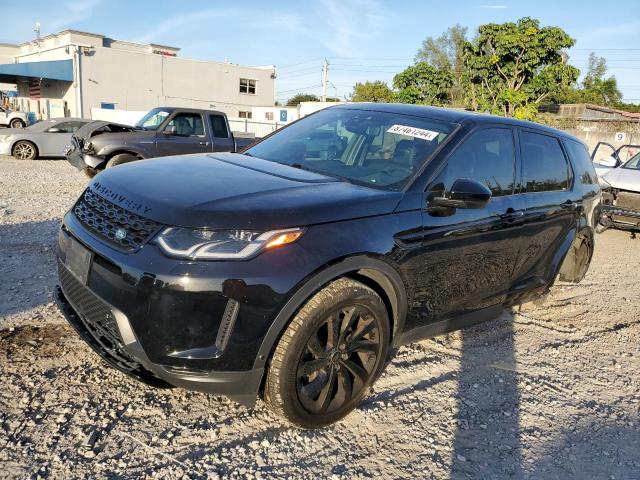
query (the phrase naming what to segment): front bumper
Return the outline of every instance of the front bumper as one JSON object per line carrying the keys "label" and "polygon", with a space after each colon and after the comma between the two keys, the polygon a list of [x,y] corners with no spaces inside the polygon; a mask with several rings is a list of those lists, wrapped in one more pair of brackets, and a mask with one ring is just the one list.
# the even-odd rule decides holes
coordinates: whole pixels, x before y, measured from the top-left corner
{"label": "front bumper", "polygon": [[146,354],[135,334],[129,320],[123,313],[100,298],[79,282],[61,263],[59,269],[60,283],[55,292],[56,303],[68,321],[81,338],[112,367],[149,385],[159,388],[181,387],[192,390],[225,395],[241,404],[251,407],[255,404],[256,395],[263,375],[263,369],[236,372],[230,371],[216,372],[169,365],[165,366],[153,363]]}
{"label": "front bumper", "polygon": [[96,168],[105,161],[104,159],[99,157],[82,152],[75,139],[72,139],[72,143],[65,149],[65,157],[70,164],[81,171],[89,167],[92,168]]}

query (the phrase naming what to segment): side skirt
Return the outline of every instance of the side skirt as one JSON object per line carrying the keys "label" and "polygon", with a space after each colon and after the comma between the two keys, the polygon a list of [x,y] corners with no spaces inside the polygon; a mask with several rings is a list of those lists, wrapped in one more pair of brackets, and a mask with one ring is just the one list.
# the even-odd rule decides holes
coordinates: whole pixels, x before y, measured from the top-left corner
{"label": "side skirt", "polygon": [[431,324],[415,328],[402,334],[399,343],[403,345],[430,338],[453,331],[461,329],[475,324],[494,319],[500,316],[503,310],[503,304],[498,304],[469,313],[431,323]]}

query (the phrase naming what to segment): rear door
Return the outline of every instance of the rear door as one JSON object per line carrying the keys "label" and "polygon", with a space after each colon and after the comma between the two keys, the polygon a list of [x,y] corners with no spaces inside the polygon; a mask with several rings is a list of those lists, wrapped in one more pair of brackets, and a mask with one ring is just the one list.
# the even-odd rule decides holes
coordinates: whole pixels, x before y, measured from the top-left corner
{"label": "rear door", "polygon": [[[423,224],[424,244],[420,254],[420,270],[412,280],[416,285],[407,322],[412,324],[408,328],[420,327],[427,323],[501,303],[511,284],[513,272],[520,248],[520,236],[525,206],[517,192],[514,132],[511,127],[501,125],[481,128],[470,133],[449,157],[441,170],[427,188]],[[492,197],[485,208],[452,208],[434,207],[430,202],[431,197],[446,196],[457,179],[474,179],[486,185],[492,190]]]}
{"label": "rear door", "polygon": [[156,147],[159,156],[179,155],[186,154],[209,152],[211,151],[211,145],[205,131],[205,125],[201,114],[196,112],[179,112],[174,114],[158,133],[156,137]]}
{"label": "rear door", "polygon": [[525,212],[523,232],[523,245],[516,269],[516,282],[529,285],[530,283],[542,286],[548,282],[549,269],[562,245],[572,230],[576,229],[579,212],[583,207],[582,198],[579,192],[573,191],[574,174],[563,146],[557,137],[536,131],[520,129],[518,134],[521,160],[523,197],[525,201]]}

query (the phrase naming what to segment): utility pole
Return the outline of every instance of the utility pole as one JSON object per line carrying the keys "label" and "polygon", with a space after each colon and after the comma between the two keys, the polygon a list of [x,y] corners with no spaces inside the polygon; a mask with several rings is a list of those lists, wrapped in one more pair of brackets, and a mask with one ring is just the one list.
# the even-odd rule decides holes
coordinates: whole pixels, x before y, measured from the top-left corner
{"label": "utility pole", "polygon": [[328,77],[328,67],[329,63],[325,57],[323,64],[322,77],[322,99],[321,97],[322,102],[326,102],[327,95]]}

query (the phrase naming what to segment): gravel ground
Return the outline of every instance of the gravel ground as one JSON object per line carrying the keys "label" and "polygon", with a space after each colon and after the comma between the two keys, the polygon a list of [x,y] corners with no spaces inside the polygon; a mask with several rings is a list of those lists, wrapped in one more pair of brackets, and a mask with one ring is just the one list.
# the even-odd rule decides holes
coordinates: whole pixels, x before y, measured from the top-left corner
{"label": "gravel ground", "polygon": [[153,390],[107,367],[69,328],[50,299],[56,280],[53,252],[57,226],[63,214],[86,184],[85,178],[63,161],[22,162],[2,157],[0,167],[0,477],[35,478],[109,477],[214,478],[321,477],[348,478],[379,476],[386,478],[640,478],[640,299],[640,242],[622,232],[608,231],[598,236],[595,255],[588,275],[580,285],[560,284],[537,306],[529,305],[474,328],[404,347],[360,408],[336,426],[316,431],[300,431],[283,424],[260,403],[251,411],[223,398],[179,390]]}

